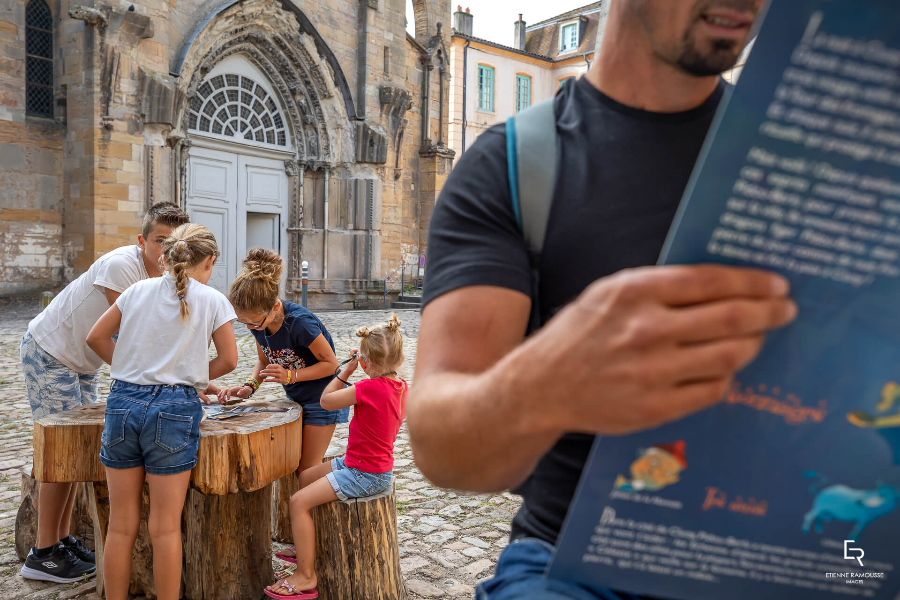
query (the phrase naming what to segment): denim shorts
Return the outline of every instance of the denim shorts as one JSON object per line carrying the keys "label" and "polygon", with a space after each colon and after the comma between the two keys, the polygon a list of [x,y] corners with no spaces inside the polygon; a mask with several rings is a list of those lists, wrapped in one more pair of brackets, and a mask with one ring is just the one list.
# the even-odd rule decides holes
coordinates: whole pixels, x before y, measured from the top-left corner
{"label": "denim shorts", "polygon": [[86,374],[74,371],[62,363],[39,346],[30,333],[26,332],[20,346],[20,357],[26,385],[26,392],[34,420],[85,405],[93,404],[97,399],[100,378],[99,371]]}
{"label": "denim shorts", "polygon": [[607,589],[592,590],[572,582],[545,579],[544,574],[551,560],[554,549],[549,543],[537,539],[525,538],[514,541],[502,552],[496,565],[494,576],[477,585],[475,600],[519,600],[525,598],[532,600],[639,600],[636,596],[614,592]]}
{"label": "denim shorts", "polygon": [[360,498],[375,495],[391,487],[393,480],[392,471],[381,473],[367,473],[351,467],[347,467],[344,463],[344,457],[332,459],[331,464],[332,472],[327,474],[326,477],[340,500],[345,501],[352,498]]}
{"label": "denim shorts", "polygon": [[307,402],[299,403],[302,408],[302,422],[303,426],[309,425],[316,426],[322,426],[340,424],[349,422],[350,409],[348,407],[334,411],[327,410],[322,407],[319,400],[312,400]]}
{"label": "denim shorts", "polygon": [[108,397],[105,413],[105,426],[101,440],[100,460],[107,468],[120,469],[144,467],[146,473],[154,475],[171,475],[190,470],[196,465],[200,438],[199,429],[203,414],[202,404],[195,389],[189,386],[175,385],[141,385],[115,381]]}

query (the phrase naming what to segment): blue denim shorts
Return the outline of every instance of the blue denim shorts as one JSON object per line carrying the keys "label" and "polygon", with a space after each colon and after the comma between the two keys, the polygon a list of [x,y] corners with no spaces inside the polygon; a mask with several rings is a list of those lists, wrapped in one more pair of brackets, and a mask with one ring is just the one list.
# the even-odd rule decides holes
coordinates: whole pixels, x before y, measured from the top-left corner
{"label": "blue denim shorts", "polygon": [[330,411],[323,408],[318,400],[300,403],[302,410],[302,417],[303,425],[322,426],[348,423],[350,411],[349,407],[334,411]]}
{"label": "blue denim shorts", "polygon": [[327,474],[326,477],[340,500],[345,501],[351,498],[360,498],[375,495],[391,487],[393,480],[392,471],[381,473],[367,473],[351,467],[347,467],[344,463],[344,457],[332,459],[331,464],[332,472]]}
{"label": "blue denim shorts", "polygon": [[108,396],[105,414],[105,426],[101,440],[100,460],[107,468],[120,469],[144,467],[146,473],[154,475],[171,475],[190,470],[196,465],[200,438],[199,429],[203,414],[202,404],[194,387],[175,385],[141,385],[115,381]]}
{"label": "blue denim shorts", "polygon": [[26,385],[26,392],[34,420],[81,406],[96,403],[100,378],[99,371],[85,374],[74,371],[62,363],[39,346],[30,333],[26,332],[20,346],[20,358]]}
{"label": "blue denim shorts", "polygon": [[554,549],[550,544],[538,539],[526,538],[514,541],[502,552],[496,565],[494,577],[486,580],[476,587],[476,600],[519,600],[525,598],[532,600],[640,600],[633,595],[614,592],[608,589],[592,590],[572,582],[549,580],[543,576],[551,560]]}

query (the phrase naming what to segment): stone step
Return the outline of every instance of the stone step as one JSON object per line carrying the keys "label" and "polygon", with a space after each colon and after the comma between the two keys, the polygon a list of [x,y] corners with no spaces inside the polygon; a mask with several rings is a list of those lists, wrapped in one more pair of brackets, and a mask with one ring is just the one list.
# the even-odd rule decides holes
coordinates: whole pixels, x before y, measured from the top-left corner
{"label": "stone step", "polygon": [[411,309],[416,310],[421,308],[421,302],[415,302],[405,301],[403,302],[395,301],[391,303],[391,309]]}

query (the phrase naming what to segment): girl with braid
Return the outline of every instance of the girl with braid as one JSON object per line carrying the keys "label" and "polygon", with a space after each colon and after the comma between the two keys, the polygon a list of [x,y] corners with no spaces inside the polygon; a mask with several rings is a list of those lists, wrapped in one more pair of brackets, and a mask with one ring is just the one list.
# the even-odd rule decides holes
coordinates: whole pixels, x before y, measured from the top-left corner
{"label": "girl with braid", "polygon": [[[136,283],[123,292],[87,335],[87,345],[111,367],[112,387],[107,402],[100,460],[106,467],[110,505],[110,521],[104,556],[104,577],[108,600],[124,600],[128,597],[132,552],[140,521],[141,497],[146,473],[150,498],[149,528],[153,550],[153,573],[159,600],[174,600],[178,598],[182,567],[181,516],[192,469],[196,464],[200,437],[199,428],[202,417],[201,395],[208,389],[209,381],[233,371],[239,358],[231,322],[237,317],[225,296],[207,285],[219,252],[215,238],[207,228],[198,224],[186,224],[175,229],[163,243],[164,276]],[[218,355],[209,361],[208,348],[212,339]]]}

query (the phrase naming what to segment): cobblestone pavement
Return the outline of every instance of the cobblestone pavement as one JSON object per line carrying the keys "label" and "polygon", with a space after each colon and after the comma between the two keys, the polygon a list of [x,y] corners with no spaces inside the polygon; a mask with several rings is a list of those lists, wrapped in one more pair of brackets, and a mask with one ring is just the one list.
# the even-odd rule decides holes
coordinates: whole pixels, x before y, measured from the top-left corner
{"label": "cobblestone pavement", "polygon": [[[501,550],[506,545],[510,522],[519,505],[519,498],[511,494],[473,495],[437,488],[429,484],[415,466],[404,425],[396,443],[395,464],[401,568],[413,598],[472,598],[476,582],[490,574]],[[14,521],[20,501],[21,470],[31,463],[32,420],[19,365],[19,345],[28,323],[38,310],[38,299],[0,300],[0,500],[0,599],[66,600],[73,598],[95,598],[93,583],[60,585],[28,581],[18,575],[21,564],[14,552]],[[318,314],[332,335],[341,361],[357,344],[356,327],[386,321],[390,313],[379,311],[339,311]],[[407,358],[400,373],[410,381],[415,363],[419,316],[417,311],[399,311]],[[236,384],[245,378],[256,358],[253,339],[245,329],[237,332],[240,357],[238,369],[217,383]],[[339,425],[328,453],[341,453],[346,446],[348,425]],[[257,394],[274,398],[283,393],[279,385],[266,384]],[[104,370],[104,386],[101,390],[101,401],[108,392],[108,370]],[[290,567],[287,563],[273,559],[276,571]]]}

